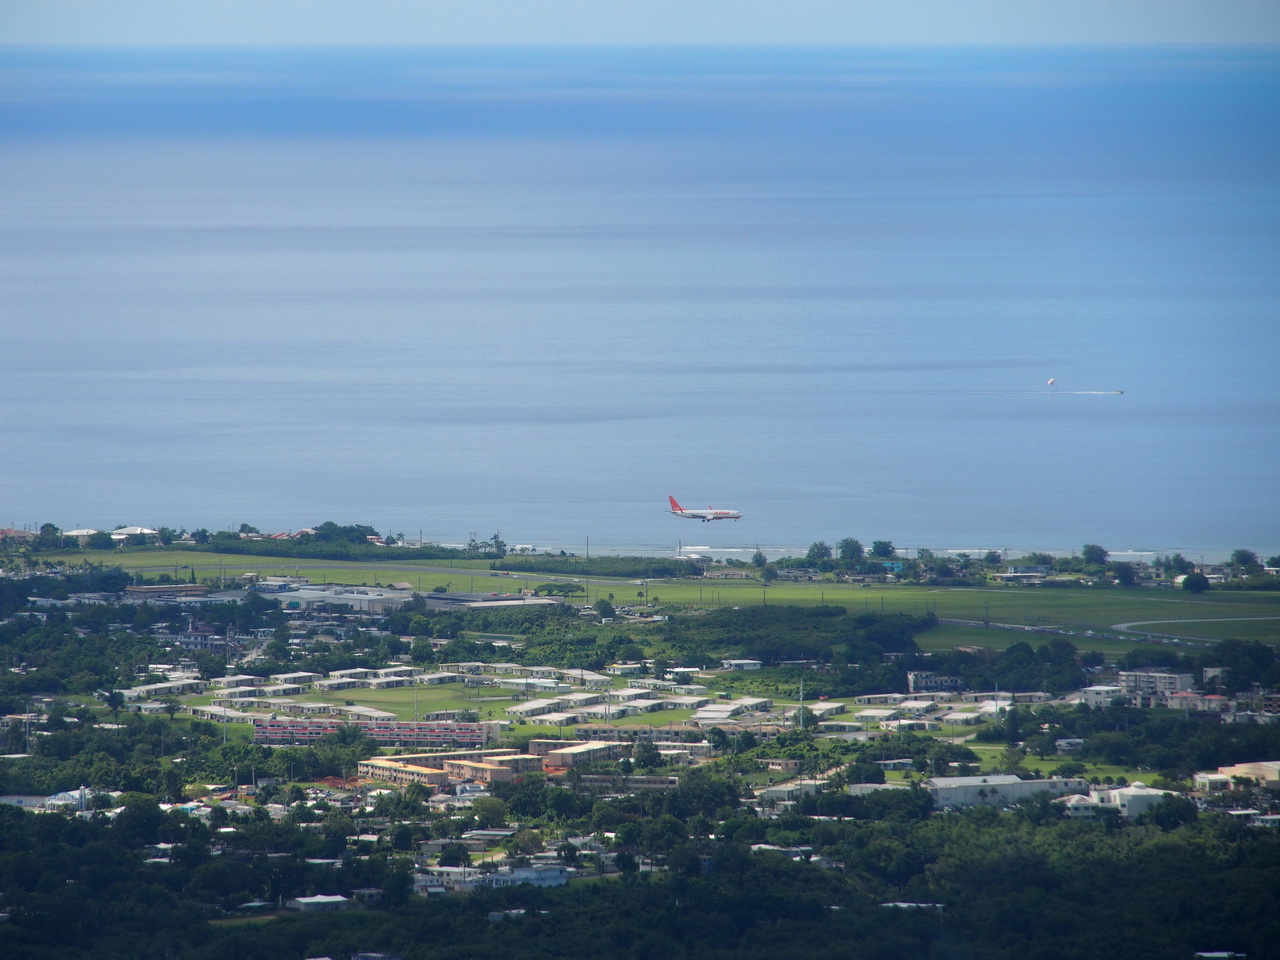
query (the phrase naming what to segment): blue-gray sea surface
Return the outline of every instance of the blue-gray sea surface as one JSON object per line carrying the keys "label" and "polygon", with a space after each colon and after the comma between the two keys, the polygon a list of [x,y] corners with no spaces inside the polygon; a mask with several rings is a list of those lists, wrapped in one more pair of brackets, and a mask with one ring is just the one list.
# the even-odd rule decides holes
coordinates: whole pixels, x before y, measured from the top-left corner
{"label": "blue-gray sea surface", "polygon": [[[452,543],[499,530],[508,542],[580,552],[691,547],[786,550],[847,536],[939,549],[1110,549],[1280,552],[1280,324],[1280,54],[1271,49],[793,50],[4,51],[0,61],[0,524],[236,526],[285,531],[333,519]],[[743,521],[698,526],[665,513],[668,493],[692,507],[736,507]]]}

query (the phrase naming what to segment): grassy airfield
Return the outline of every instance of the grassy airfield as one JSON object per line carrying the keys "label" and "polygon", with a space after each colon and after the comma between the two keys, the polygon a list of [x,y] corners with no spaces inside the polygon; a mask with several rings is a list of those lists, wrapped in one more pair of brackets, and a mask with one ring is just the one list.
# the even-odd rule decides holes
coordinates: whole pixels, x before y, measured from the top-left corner
{"label": "grassy airfield", "polygon": [[[766,604],[812,605],[835,604],[852,611],[934,613],[938,618],[1075,632],[1071,639],[1080,649],[1098,649],[1111,656],[1130,645],[1128,640],[1103,637],[1221,640],[1228,638],[1280,643],[1280,593],[1210,591],[1199,596],[1168,589],[1098,587],[1056,588],[1014,586],[952,587],[824,582],[778,583],[766,586],[755,580],[663,579],[643,582],[599,577],[581,577],[585,602],[610,598],[615,605],[645,602],[663,609],[733,607]],[[103,553],[89,551],[57,555],[57,560],[117,564],[153,579],[167,573],[173,580],[212,577],[231,578],[246,573],[306,576],[314,582],[362,585],[405,583],[424,593],[440,586],[456,592],[507,593],[534,587],[555,578],[538,574],[496,575],[485,561],[404,563],[277,560],[176,550],[140,550]],[[919,639],[925,648],[949,647],[959,643],[1002,647],[1018,640],[1034,641],[1039,635],[1018,630],[980,629],[942,625]]]}

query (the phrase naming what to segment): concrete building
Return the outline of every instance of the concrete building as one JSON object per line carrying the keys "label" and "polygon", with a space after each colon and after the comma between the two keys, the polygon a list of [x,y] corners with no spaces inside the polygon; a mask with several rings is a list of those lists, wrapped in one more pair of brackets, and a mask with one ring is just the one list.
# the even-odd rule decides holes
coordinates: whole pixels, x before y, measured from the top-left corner
{"label": "concrete building", "polygon": [[763,788],[756,793],[756,800],[765,803],[779,803],[792,802],[802,797],[816,794],[825,790],[828,784],[827,780],[809,779],[791,781]]}
{"label": "concrete building", "polygon": [[643,675],[646,669],[645,664],[638,662],[621,662],[605,666],[605,673],[614,676],[639,676]]}
{"label": "concrete building", "polygon": [[1088,793],[1089,781],[1079,778],[1053,778],[1038,780],[1023,780],[1013,775],[988,774],[981,776],[957,777],[936,777],[925,781],[923,785],[933,797],[937,808],[953,808],[983,805],[1009,805],[1039,793],[1048,793],[1055,796],[1074,793]]}
{"label": "concrete building", "polygon": [[538,716],[555,712],[564,704],[558,697],[551,699],[537,699],[513,705],[507,708],[505,712],[509,715],[523,721],[527,721]]}
{"label": "concrete building", "polygon": [[972,726],[984,722],[984,717],[974,711],[951,711],[941,715],[937,719],[944,726]]}
{"label": "concrete building", "polygon": [[266,744],[313,744],[334,732],[345,723],[359,726],[380,745],[389,746],[446,747],[461,743],[481,747],[499,734],[497,724],[484,722],[472,723],[441,721],[420,722],[385,720],[342,720],[284,717],[276,718],[254,719],[254,742]]}
{"label": "concrete building", "polygon": [[368,760],[360,761],[358,765],[358,775],[362,778],[383,781],[401,786],[411,783],[416,783],[437,788],[447,787],[450,778],[444,770],[407,763],[387,758],[373,758]]}
{"label": "concrete building", "polygon": [[[601,761],[613,761],[630,754],[630,745],[619,742],[590,741],[568,745],[562,742],[558,748],[549,750],[544,754],[544,769],[567,769],[586,763]],[[534,741],[530,741],[530,753],[539,752],[532,749]]]}
{"label": "concrete building", "polygon": [[514,779],[515,773],[510,767],[491,762],[462,760],[445,760],[444,771],[452,779],[486,784],[497,783],[509,783]]}
{"label": "concrete building", "polygon": [[195,679],[186,679],[141,685],[119,691],[123,696],[125,700],[146,700],[202,693],[209,687],[208,682]]}
{"label": "concrete building", "polygon": [[542,725],[560,727],[575,725],[582,722],[583,711],[554,711],[526,718],[526,722],[537,725]]}
{"label": "concrete building", "polygon": [[304,694],[306,689],[303,685],[288,683],[279,683],[277,684],[271,684],[256,688],[259,696],[276,698],[279,697],[290,697]]}
{"label": "concrete building", "polygon": [[905,700],[909,699],[906,695],[894,693],[883,693],[881,694],[869,694],[857,696],[852,699],[854,704],[860,706],[883,706],[888,705],[895,706]]}
{"label": "concrete building", "polygon": [[1083,688],[1080,692],[1080,700],[1084,705],[1094,709],[1110,706],[1112,701],[1125,696],[1124,690],[1121,686],[1113,685],[1093,685]]}
{"label": "concrete building", "polygon": [[368,679],[374,675],[374,671],[367,668],[349,668],[331,671],[329,674],[329,679]]}
{"label": "concrete building", "polygon": [[1159,804],[1166,796],[1171,795],[1173,791],[1150,788],[1140,781],[1135,781],[1127,786],[1110,789],[1095,789],[1090,792],[1090,796],[1098,805],[1100,809],[1114,809],[1127,819],[1134,819]]}
{"label": "concrete building", "polygon": [[1258,761],[1260,762],[1243,763],[1219,768],[1219,773],[1228,777],[1242,777],[1259,783],[1265,786],[1275,786],[1280,780],[1280,761]]}
{"label": "concrete building", "polygon": [[270,675],[269,679],[275,683],[280,684],[291,684],[308,685],[317,680],[322,679],[322,675],[315,673],[302,671],[298,672],[276,674]]}
{"label": "concrete building", "polygon": [[1209,793],[1231,791],[1234,787],[1234,782],[1230,776],[1216,772],[1197,772],[1193,779],[1193,790],[1202,793]]}
{"label": "concrete building", "polygon": [[864,724],[871,723],[881,723],[898,719],[899,714],[896,708],[870,708],[858,712],[855,716],[856,721]]}
{"label": "concrete building", "polygon": [[346,897],[339,895],[316,895],[295,898],[286,901],[286,908],[302,912],[327,912],[345,909],[349,901]]}
{"label": "concrete building", "polygon": [[334,714],[355,719],[371,721],[395,721],[398,717],[394,713],[363,705],[334,705],[331,709]]}
{"label": "concrete building", "polygon": [[1146,670],[1118,672],[1119,683],[1125,695],[1131,697],[1166,697],[1192,688],[1194,681],[1193,674],[1185,674]]}
{"label": "concrete building", "polygon": [[210,687],[217,687],[230,688],[237,687],[251,687],[263,685],[266,681],[261,677],[250,675],[230,675],[217,678],[210,681]]}
{"label": "concrete building", "polygon": [[929,671],[908,671],[908,692],[913,695],[921,693],[952,692],[961,690],[963,686],[962,680],[958,677],[939,675]]}
{"label": "concrete building", "polygon": [[643,699],[651,699],[656,697],[655,691],[642,687],[629,687],[610,690],[606,693],[611,702],[619,703]]}
{"label": "concrete building", "polygon": [[460,893],[479,889],[494,888],[527,884],[546,887],[565,885],[575,870],[559,865],[539,865],[524,867],[500,867],[490,872],[471,867],[420,866],[415,876],[415,892],[431,895],[433,891]]}

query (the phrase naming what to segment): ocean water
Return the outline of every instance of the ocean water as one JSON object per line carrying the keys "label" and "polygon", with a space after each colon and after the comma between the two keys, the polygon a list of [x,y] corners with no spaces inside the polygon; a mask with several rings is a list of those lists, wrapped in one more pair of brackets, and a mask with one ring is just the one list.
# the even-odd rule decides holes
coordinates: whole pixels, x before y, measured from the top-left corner
{"label": "ocean water", "polygon": [[[936,549],[1159,550],[1214,557],[1237,547],[1280,553],[1280,326],[1280,55],[1276,51],[1180,48],[1083,50],[818,49],[253,51],[2,51],[0,67],[0,525],[299,528],[332,519],[452,543],[500,530],[507,542],[581,553],[707,548],[780,553],[847,536]],[[689,505],[739,508],[742,521],[698,526],[665,513],[668,493]]]}

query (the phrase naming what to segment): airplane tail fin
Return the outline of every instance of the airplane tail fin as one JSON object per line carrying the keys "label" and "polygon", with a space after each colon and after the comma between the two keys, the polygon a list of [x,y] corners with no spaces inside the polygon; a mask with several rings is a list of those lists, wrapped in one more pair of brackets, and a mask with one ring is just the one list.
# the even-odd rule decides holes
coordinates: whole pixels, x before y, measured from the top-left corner
{"label": "airplane tail fin", "polygon": [[683,508],[679,504],[673,497],[669,495],[668,497],[672,511],[676,512],[683,511]]}

